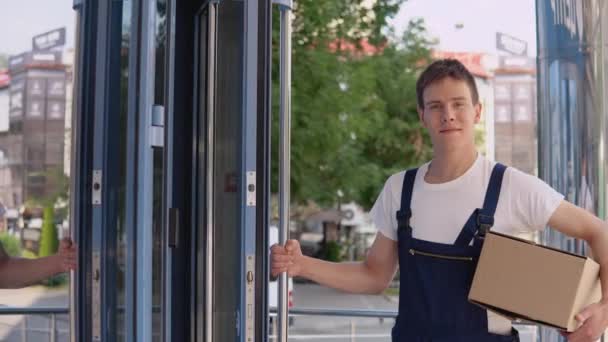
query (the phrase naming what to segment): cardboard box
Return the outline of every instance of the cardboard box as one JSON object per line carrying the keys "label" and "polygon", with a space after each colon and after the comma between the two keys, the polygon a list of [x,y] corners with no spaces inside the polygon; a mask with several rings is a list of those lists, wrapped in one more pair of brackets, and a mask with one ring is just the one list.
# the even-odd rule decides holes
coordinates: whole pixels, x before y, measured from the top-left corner
{"label": "cardboard box", "polygon": [[601,287],[599,279],[599,264],[589,258],[544,246],[538,245],[532,242],[490,231],[486,236],[469,295],[469,301],[508,317],[537,323],[569,331],[575,331],[579,324],[573,317],[588,305],[597,302],[601,299]]}

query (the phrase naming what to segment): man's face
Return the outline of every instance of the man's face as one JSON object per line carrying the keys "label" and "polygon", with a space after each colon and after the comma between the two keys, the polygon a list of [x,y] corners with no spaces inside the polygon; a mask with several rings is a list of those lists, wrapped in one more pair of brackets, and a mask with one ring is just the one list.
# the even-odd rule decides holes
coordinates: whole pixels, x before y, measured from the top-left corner
{"label": "man's face", "polygon": [[431,84],[425,88],[423,95],[423,108],[418,108],[419,117],[429,132],[434,148],[444,150],[454,150],[474,143],[474,125],[480,121],[481,107],[479,103],[473,104],[470,90],[466,82],[451,78],[452,77],[446,77]]}

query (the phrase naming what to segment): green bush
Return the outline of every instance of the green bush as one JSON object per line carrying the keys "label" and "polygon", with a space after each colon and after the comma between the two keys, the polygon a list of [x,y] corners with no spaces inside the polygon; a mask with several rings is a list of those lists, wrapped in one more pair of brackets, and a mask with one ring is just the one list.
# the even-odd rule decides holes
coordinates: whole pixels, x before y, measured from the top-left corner
{"label": "green bush", "polygon": [[335,241],[329,241],[324,244],[322,251],[322,258],[325,260],[334,262],[338,262],[342,261],[341,250],[341,246]]}
{"label": "green bush", "polygon": [[31,259],[35,259],[39,257],[32,251],[25,249],[21,252],[21,256],[22,258]]}
{"label": "green bush", "polygon": [[58,274],[56,275],[48,278],[42,281],[42,284],[48,287],[57,287],[67,283],[68,277],[67,279],[67,274]]}
{"label": "green bush", "polygon": [[12,257],[16,257],[20,256],[21,252],[21,248],[19,239],[13,236],[6,233],[2,233],[1,235],[0,233],[0,242],[2,245],[7,254]]}
{"label": "green bush", "polygon": [[43,219],[43,224],[41,234],[38,257],[44,257],[48,256],[53,255],[57,252],[59,243],[57,236],[56,226],[54,220],[54,213],[53,208],[50,206],[44,208]]}

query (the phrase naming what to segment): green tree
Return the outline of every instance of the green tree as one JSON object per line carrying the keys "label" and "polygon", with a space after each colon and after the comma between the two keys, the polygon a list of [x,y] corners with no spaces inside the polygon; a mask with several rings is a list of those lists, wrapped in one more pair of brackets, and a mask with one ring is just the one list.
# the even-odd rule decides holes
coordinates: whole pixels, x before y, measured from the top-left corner
{"label": "green tree", "polygon": [[21,250],[20,241],[15,237],[6,233],[2,233],[1,235],[0,233],[0,243],[4,249],[7,254],[12,257],[17,257],[21,255]]}
{"label": "green tree", "polygon": [[[313,1],[296,1],[293,29],[291,185],[292,200],[298,204],[311,200],[323,205],[333,205],[337,199],[336,193],[339,188],[344,194],[344,201],[354,200],[366,207],[371,206],[386,177],[397,170],[417,164],[429,156],[430,147],[429,140],[418,121],[416,112],[415,81],[421,65],[428,58],[431,42],[427,40],[423,21],[413,21],[401,37],[395,38],[386,25],[386,19],[396,13],[402,1],[378,1],[371,7],[365,6],[366,1]],[[278,98],[278,51],[274,51],[273,98]],[[278,114],[273,119],[273,146],[278,146]],[[278,149],[273,149],[273,176],[278,174]],[[367,54],[363,51],[363,43],[375,46],[375,53]],[[274,46],[278,46],[278,22],[275,22]],[[273,113],[278,113],[279,102],[274,101]],[[275,192],[277,182],[275,178],[273,183]]]}
{"label": "green tree", "polygon": [[40,241],[39,246],[39,250],[38,257],[44,257],[54,255],[57,251],[59,244],[56,227],[54,220],[54,211],[52,207],[45,207],[43,214],[43,224],[42,228]]}
{"label": "green tree", "polygon": [[371,207],[384,181],[392,174],[404,169],[413,167],[431,158],[432,150],[430,138],[418,118],[415,84],[421,70],[430,59],[430,47],[435,43],[427,39],[423,21],[419,19],[411,22],[401,37],[393,39],[391,44],[387,45],[382,54],[374,56],[364,62],[372,64],[375,86],[375,95],[380,99],[382,106],[372,131],[366,129],[371,126],[359,128],[368,132],[363,137],[361,146],[360,171],[352,175],[358,184],[356,193],[350,194],[354,199],[366,207]]}
{"label": "green tree", "polygon": [[8,67],[8,55],[4,53],[0,53],[0,70],[9,68]]}
{"label": "green tree", "polygon": [[69,183],[67,178],[60,167],[55,167],[40,173],[30,173],[29,177],[43,177],[46,184],[44,192],[39,194],[30,194],[27,203],[28,206],[38,206],[43,207],[43,223],[39,245],[38,257],[43,257],[55,254],[58,248],[58,242],[57,231],[55,223],[55,205],[59,199],[67,200],[68,196]]}
{"label": "green tree", "polygon": [[[55,224],[56,206],[62,200],[67,203],[69,192],[69,181],[63,172],[62,167],[54,167],[42,172],[34,173],[30,173],[28,177],[35,177],[44,179],[45,185],[43,193],[28,194],[27,206],[36,206],[43,207],[43,223],[39,245],[38,257],[43,257],[52,255],[57,252],[59,244],[56,226]],[[65,274],[58,274],[42,281],[43,285],[51,287],[63,285],[67,282],[67,278]],[[32,253],[25,251],[23,257],[31,258],[36,256]],[[67,208],[59,209],[58,213],[63,217],[66,213]]]}
{"label": "green tree", "polygon": [[28,194],[27,205],[35,205],[45,207],[54,206],[58,199],[67,200],[69,196],[69,180],[63,172],[62,166],[56,166],[40,172],[30,172],[27,177],[43,179],[45,185],[42,193],[32,193]]}
{"label": "green tree", "polygon": [[338,242],[334,241],[328,241],[322,246],[320,258],[332,262],[338,262],[342,261],[342,246]]}

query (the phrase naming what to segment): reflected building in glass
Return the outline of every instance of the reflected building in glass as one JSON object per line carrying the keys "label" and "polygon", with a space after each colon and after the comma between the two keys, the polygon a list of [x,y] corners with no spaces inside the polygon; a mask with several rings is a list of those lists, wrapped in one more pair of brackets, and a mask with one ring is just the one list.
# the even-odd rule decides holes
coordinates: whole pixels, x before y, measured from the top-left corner
{"label": "reflected building in glass", "polygon": [[[605,49],[608,37],[608,9],[601,0],[537,0],[538,72],[539,168],[539,176],[564,195],[567,199],[605,219],[606,215],[606,121],[607,109],[605,104],[607,71]],[[543,236],[546,244],[578,253],[586,253],[586,246],[580,241],[566,237],[548,228]],[[558,341],[561,337],[552,329],[543,329],[541,341]]]}
{"label": "reflected building in glass", "polygon": [[499,56],[498,65],[494,71],[494,117],[495,139],[495,156],[496,160],[530,174],[537,175],[537,143],[536,120],[536,66],[533,58],[517,56]]}
{"label": "reflected building in glass", "polygon": [[8,135],[9,107],[9,94],[10,78],[7,70],[0,70],[0,212],[3,208],[1,207],[12,206],[13,202],[13,197],[10,195],[13,191],[10,176],[10,172],[8,160],[8,150],[5,146]]}

